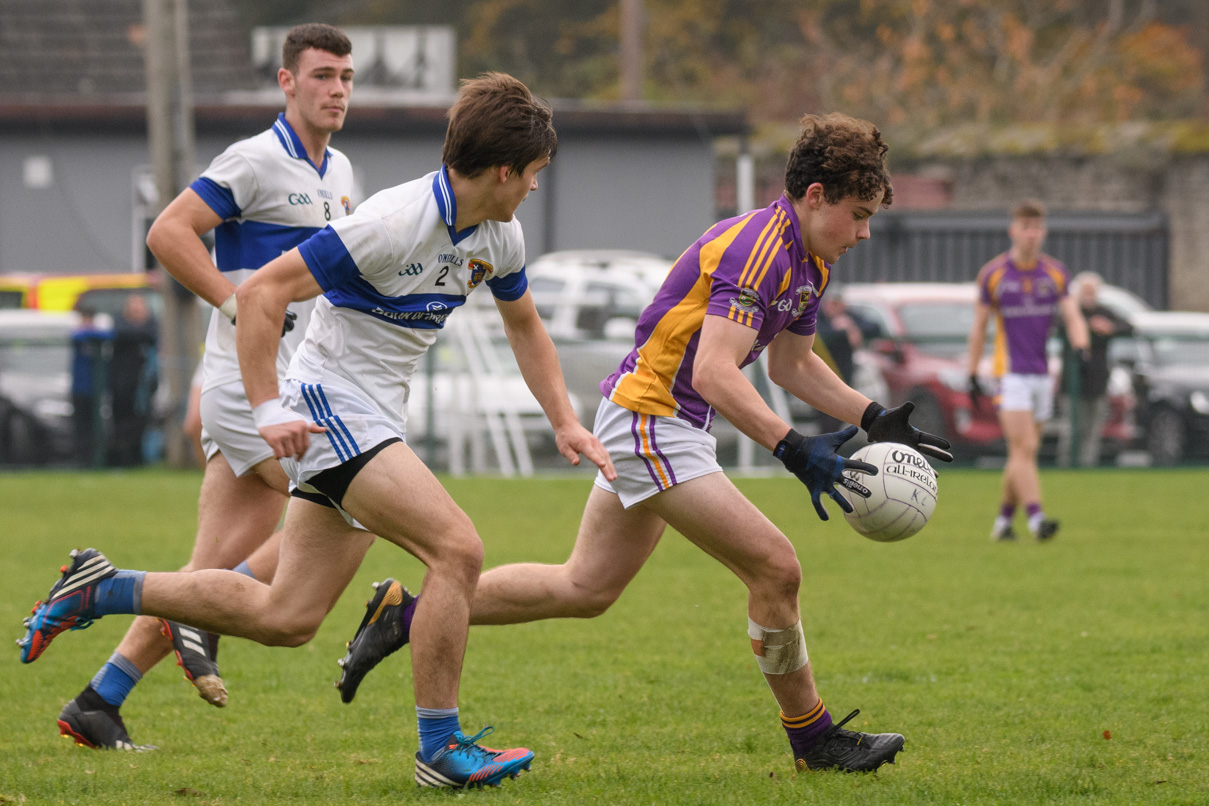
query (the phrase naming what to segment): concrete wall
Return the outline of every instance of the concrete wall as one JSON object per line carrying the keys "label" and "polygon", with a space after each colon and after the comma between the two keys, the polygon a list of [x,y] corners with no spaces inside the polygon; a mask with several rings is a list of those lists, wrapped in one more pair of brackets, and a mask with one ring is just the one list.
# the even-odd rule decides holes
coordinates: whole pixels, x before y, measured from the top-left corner
{"label": "concrete wall", "polygon": [[[1100,156],[1049,156],[985,157],[966,160],[932,160],[899,167],[895,170],[944,177],[952,190],[949,210],[1007,210],[1021,197],[1032,196],[1044,200],[1051,209],[1069,211],[1134,212],[1161,211],[1167,216],[1170,230],[1170,304],[1175,309],[1209,311],[1209,155],[1170,156],[1141,152]],[[1160,267],[1139,267],[1139,271],[1156,270]]]}
{"label": "concrete wall", "polygon": [[[518,216],[525,228],[529,258],[554,249],[610,247],[644,250],[675,257],[715,221],[713,143],[690,132],[683,136],[595,135],[573,132],[560,135],[560,149],[552,166],[539,175],[539,189],[522,206]],[[40,137],[29,135],[0,135],[0,271],[71,272],[130,271],[135,254],[133,174],[150,161],[144,137],[132,133],[96,137],[83,132]],[[332,141],[351,158],[363,197],[416,177],[440,167],[442,137],[431,133],[397,136],[340,133]],[[199,137],[195,145],[199,169],[241,134]],[[26,187],[24,174],[27,159],[49,158],[52,176],[48,187]],[[268,114],[263,127],[273,122]]]}

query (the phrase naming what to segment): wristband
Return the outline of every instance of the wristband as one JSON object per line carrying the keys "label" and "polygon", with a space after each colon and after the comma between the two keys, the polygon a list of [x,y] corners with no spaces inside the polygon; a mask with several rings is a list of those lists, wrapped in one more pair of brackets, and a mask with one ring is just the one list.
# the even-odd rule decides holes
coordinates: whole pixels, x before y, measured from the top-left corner
{"label": "wristband", "polygon": [[234,291],[219,307],[220,312],[230,320],[233,324],[235,323],[237,306],[236,297]]}
{"label": "wristband", "polygon": [[294,412],[285,408],[281,403],[279,398],[272,398],[252,408],[252,412],[255,424],[258,430],[269,426],[303,420],[301,416]]}
{"label": "wristband", "polygon": [[875,402],[871,402],[867,407],[862,415],[860,424],[862,429],[868,432],[870,426],[876,417],[882,413],[885,409],[880,403]]}
{"label": "wristband", "polygon": [[791,428],[782,440],[780,440],[773,450],[774,457],[784,462],[786,451],[795,449],[800,445],[804,438],[795,430]]}

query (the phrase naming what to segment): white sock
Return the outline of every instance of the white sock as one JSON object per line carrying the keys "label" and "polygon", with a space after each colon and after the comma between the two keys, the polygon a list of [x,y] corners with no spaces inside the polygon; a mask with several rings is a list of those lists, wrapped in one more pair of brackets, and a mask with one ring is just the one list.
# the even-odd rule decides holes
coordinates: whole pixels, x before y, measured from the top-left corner
{"label": "white sock", "polygon": [[1045,517],[1043,511],[1039,511],[1028,517],[1028,528],[1031,533],[1037,533]]}

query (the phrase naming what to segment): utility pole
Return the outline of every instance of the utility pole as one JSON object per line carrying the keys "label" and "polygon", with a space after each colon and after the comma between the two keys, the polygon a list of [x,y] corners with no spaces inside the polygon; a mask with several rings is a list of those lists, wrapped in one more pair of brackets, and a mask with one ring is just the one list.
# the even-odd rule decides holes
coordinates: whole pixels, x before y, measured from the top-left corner
{"label": "utility pole", "polygon": [[621,101],[641,101],[644,77],[643,40],[644,18],[643,0],[620,0],[620,81]]}
{"label": "utility pole", "polygon": [[[145,65],[149,146],[158,194],[154,212],[159,213],[191,180],[195,164],[193,102],[189,48],[187,0],[142,0],[146,36]],[[165,308],[160,327],[161,366],[168,382],[169,406],[165,425],[165,458],[170,467],[192,467],[193,456],[182,429],[193,373],[197,363],[202,336],[200,312],[195,297],[159,266]]]}

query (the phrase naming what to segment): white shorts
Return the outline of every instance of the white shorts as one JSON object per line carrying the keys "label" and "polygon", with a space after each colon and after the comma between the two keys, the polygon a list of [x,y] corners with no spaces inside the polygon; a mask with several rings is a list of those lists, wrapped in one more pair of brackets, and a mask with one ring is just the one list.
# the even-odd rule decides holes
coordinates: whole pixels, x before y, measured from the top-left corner
{"label": "white shorts", "polygon": [[[332,384],[311,384],[288,378],[281,385],[281,402],[283,406],[326,428],[326,433],[311,434],[309,447],[301,459],[285,458],[280,462],[294,486],[306,493],[322,494],[306,482],[320,472],[340,465],[392,438],[406,441],[404,432],[395,422],[382,415],[378,408],[356,389]],[[337,507],[348,522],[362,529],[343,509]]]}
{"label": "white shorts", "polygon": [[999,411],[1031,411],[1038,423],[1048,421],[1053,413],[1053,380],[1047,375],[1041,375],[1009,373],[1001,377],[999,384],[1000,399],[999,404]]}
{"label": "white shorts", "polygon": [[626,509],[677,484],[723,470],[716,460],[716,439],[706,431],[675,417],[640,414],[603,399],[598,409],[593,431],[608,452],[617,472],[617,479],[610,483],[599,471],[595,479],[595,485],[617,494]]}
{"label": "white shorts", "polygon": [[242,381],[236,380],[208,389],[202,393],[200,399],[200,413],[202,422],[201,441],[205,456],[208,462],[216,453],[221,452],[238,478],[248,475],[256,465],[265,460],[273,458],[273,451],[261,436],[255,425]]}

